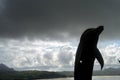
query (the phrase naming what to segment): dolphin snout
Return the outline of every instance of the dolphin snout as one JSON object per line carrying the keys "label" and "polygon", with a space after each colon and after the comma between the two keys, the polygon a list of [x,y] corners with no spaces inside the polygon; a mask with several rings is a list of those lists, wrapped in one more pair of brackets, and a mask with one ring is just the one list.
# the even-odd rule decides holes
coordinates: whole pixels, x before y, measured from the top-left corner
{"label": "dolphin snout", "polygon": [[104,30],[104,26],[98,26],[96,29],[97,33],[99,34]]}
{"label": "dolphin snout", "polygon": [[104,30],[104,25],[103,27],[102,25],[97,28],[97,29],[101,31]]}

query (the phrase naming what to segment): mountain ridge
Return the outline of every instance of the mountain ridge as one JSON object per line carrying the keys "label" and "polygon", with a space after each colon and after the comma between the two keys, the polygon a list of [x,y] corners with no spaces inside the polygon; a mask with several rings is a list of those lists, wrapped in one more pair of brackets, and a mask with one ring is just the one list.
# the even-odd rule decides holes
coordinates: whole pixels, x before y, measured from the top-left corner
{"label": "mountain ridge", "polygon": [[0,71],[14,71],[14,69],[13,68],[9,68],[9,67],[2,63],[0,65]]}

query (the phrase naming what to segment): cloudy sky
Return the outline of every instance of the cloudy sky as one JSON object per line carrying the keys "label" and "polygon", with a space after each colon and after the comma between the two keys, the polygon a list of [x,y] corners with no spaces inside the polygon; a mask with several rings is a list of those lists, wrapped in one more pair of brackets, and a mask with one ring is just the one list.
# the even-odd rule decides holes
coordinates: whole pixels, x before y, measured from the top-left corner
{"label": "cloudy sky", "polygon": [[[32,69],[43,70],[73,70],[75,53],[79,42],[80,37],[83,31],[88,28],[100,26],[98,25],[104,25],[105,28],[103,32],[100,36],[98,47],[100,50],[102,54],[105,61],[105,67],[120,67],[118,60],[120,57],[120,5],[120,1],[118,0],[0,0],[0,63],[3,63],[10,67],[14,68],[18,70]],[[96,61],[94,65],[99,66],[98,62]]]}

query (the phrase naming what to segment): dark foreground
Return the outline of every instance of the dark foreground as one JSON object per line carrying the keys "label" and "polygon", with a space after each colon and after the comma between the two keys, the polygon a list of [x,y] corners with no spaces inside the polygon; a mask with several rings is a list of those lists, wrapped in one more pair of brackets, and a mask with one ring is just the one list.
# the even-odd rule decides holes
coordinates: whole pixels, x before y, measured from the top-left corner
{"label": "dark foreground", "polygon": [[73,76],[72,72],[54,72],[40,71],[7,71],[3,72],[0,72],[0,80],[29,80],[40,79],[44,79],[57,78],[61,78],[64,77],[62,78],[69,77],[73,77]]}
{"label": "dark foreground", "polygon": [[[0,80],[29,80],[42,79],[61,78],[73,77],[73,72],[71,71],[55,72],[41,71],[3,71],[1,72],[0,73]],[[102,71],[94,71],[93,75],[96,76],[120,76],[120,69],[114,69],[110,68]],[[119,78],[120,80],[120,77]]]}

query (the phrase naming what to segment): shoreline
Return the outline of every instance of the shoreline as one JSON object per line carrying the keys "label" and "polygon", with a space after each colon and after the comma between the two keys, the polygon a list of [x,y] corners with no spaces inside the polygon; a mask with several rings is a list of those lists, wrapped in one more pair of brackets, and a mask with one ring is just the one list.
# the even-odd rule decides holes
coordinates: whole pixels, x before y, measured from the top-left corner
{"label": "shoreline", "polygon": [[[34,79],[37,80],[65,80],[63,79],[68,80],[73,80],[75,78],[71,77],[67,77],[65,78],[56,78],[44,79]],[[119,78],[120,80],[120,76],[92,76],[93,80],[99,78],[101,78],[101,80],[104,78],[114,78],[112,77]],[[116,80],[116,79],[115,78],[115,80]]]}

